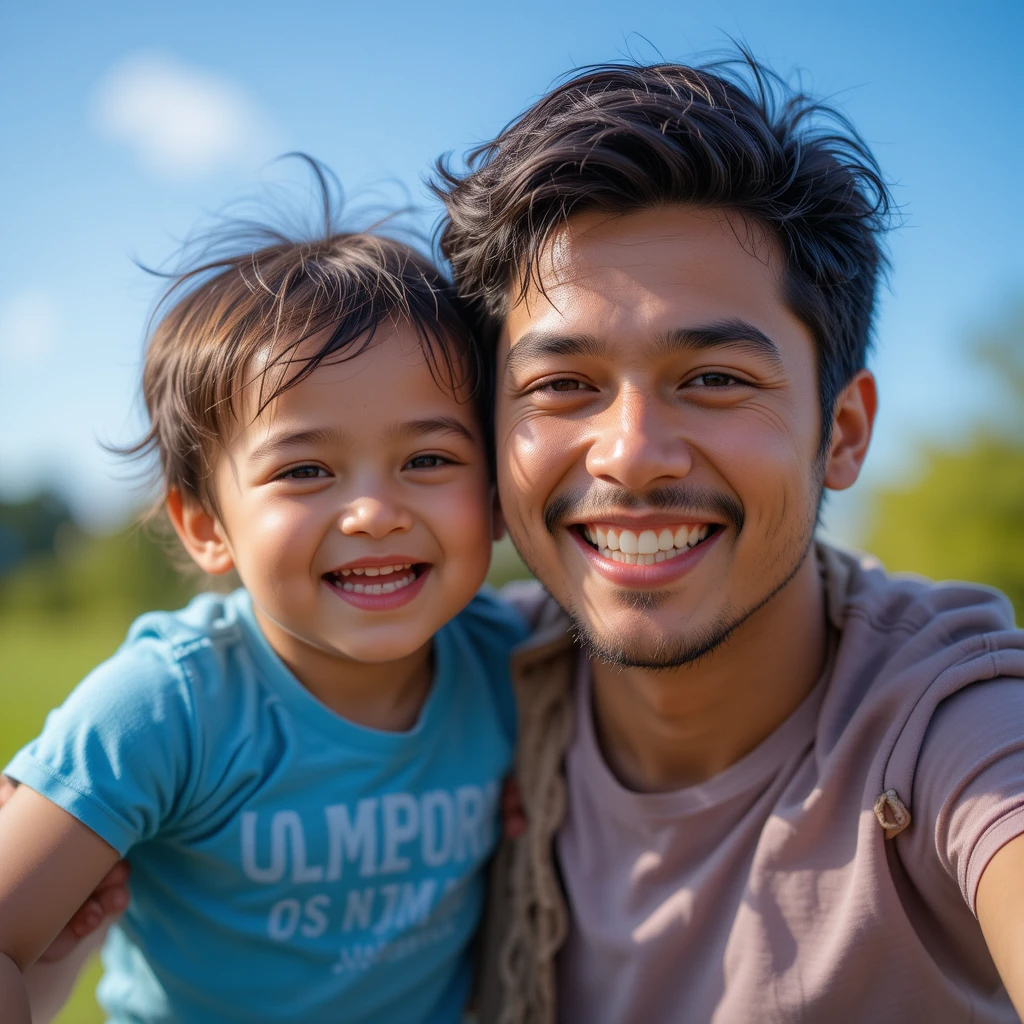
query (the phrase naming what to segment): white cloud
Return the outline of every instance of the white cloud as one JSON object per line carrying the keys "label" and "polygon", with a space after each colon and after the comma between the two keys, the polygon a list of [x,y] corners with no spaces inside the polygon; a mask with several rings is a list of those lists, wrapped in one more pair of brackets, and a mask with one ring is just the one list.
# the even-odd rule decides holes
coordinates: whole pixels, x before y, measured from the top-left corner
{"label": "white cloud", "polygon": [[23,291],[0,302],[0,357],[5,363],[22,368],[40,366],[46,362],[56,349],[60,322],[57,304],[52,295],[43,289],[32,289]]}
{"label": "white cloud", "polygon": [[106,138],[130,145],[146,167],[165,176],[175,178],[196,178],[224,165],[247,160],[265,160],[272,152],[272,133],[269,121],[239,86],[215,74],[189,67],[166,55],[147,52],[129,55],[107,72],[98,85],[92,102],[95,125]]}

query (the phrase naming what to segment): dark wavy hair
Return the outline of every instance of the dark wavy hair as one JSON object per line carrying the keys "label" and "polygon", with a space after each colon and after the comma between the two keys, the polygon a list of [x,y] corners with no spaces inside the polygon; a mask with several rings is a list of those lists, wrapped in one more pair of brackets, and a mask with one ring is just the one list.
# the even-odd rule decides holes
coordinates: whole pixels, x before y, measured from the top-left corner
{"label": "dark wavy hair", "polygon": [[[215,451],[238,420],[240,394],[249,392],[257,416],[285,391],[307,378],[320,365],[354,358],[371,346],[377,333],[405,323],[413,328],[435,381],[454,393],[462,389],[475,404],[484,438],[489,441],[491,428],[490,391],[486,357],[473,337],[470,314],[438,267],[408,244],[374,230],[353,232],[337,228],[340,206],[333,177],[317,160],[295,153],[311,169],[322,210],[322,223],[313,231],[285,230],[264,220],[228,220],[187,245],[174,273],[154,312],[141,385],[150,427],[136,444],[111,450],[127,456],[158,455],[162,494],[175,490],[211,509],[217,506],[209,485]],[[320,336],[312,351],[304,343],[313,336]]]}
{"label": "dark wavy hair", "polygon": [[481,333],[493,343],[509,305],[521,299],[532,282],[542,289],[537,261],[550,235],[575,214],[593,210],[617,214],[673,203],[728,209],[771,231],[785,258],[784,299],[792,312],[809,328],[817,344],[823,451],[828,445],[834,404],[841,389],[865,363],[870,348],[876,291],[888,264],[881,238],[890,225],[894,205],[875,158],[846,117],[835,108],[795,90],[742,49],[740,57],[696,67],[667,63],[645,66],[613,64],[583,68],[533,105],[492,140],[469,153],[467,173],[458,174],[441,158],[432,187],[447,207],[439,232],[440,250],[450,263],[458,292],[474,307]]}

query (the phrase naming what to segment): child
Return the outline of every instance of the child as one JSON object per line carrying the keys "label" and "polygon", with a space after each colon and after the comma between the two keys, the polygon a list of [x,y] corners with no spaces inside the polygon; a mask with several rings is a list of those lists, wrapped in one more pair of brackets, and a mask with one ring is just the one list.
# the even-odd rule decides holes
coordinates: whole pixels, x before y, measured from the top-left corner
{"label": "child", "polygon": [[495,599],[480,593],[497,527],[487,447],[487,372],[454,295],[435,267],[401,243],[366,234],[331,234],[314,243],[283,241],[202,266],[177,280],[148,349],[142,386],[152,428],[144,442],[159,452],[167,513],[187,553],[209,575],[236,570],[245,587],[227,596],[203,594],[178,613],[152,612],[133,623],[123,647],[85,679],[4,771],[21,784],[0,816],[0,1001],[6,1022],[30,1021],[22,976],[112,864],[125,855],[132,866],[132,902],[106,941],[99,998],[112,1022],[446,1022],[460,1019],[470,984],[469,944],[478,923],[484,884],[481,870],[496,840],[497,791],[511,761],[514,717],[506,661],[526,628]]}

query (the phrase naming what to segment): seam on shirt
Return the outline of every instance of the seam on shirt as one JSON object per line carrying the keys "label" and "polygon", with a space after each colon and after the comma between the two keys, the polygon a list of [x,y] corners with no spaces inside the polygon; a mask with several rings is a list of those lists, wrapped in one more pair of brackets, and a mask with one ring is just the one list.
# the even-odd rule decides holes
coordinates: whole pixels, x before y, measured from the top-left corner
{"label": "seam on shirt", "polygon": [[966,860],[967,864],[961,888],[962,893],[973,915],[977,916],[976,907],[977,889],[985,870],[993,857],[1006,844],[1024,833],[1024,802],[1010,811],[987,829],[974,845]]}
{"label": "seam on shirt", "polygon": [[174,813],[160,823],[160,829],[177,827],[194,802],[202,774],[199,767],[203,762],[198,721],[200,703],[196,695],[196,678],[202,676],[190,655],[204,647],[212,651],[213,645],[204,637],[172,650],[173,659],[171,665],[186,696],[186,718],[189,740],[187,757],[188,762],[181,787],[176,791]]}
{"label": "seam on shirt", "polygon": [[[23,752],[18,758],[23,757],[30,765],[43,775],[51,779],[68,790],[76,794],[89,805],[101,811],[104,815],[122,834],[131,835],[133,830],[123,824],[120,816],[103,801],[74,783],[48,765],[38,760],[34,755]],[[78,820],[72,811],[62,808]],[[93,831],[90,825],[86,825]]]}

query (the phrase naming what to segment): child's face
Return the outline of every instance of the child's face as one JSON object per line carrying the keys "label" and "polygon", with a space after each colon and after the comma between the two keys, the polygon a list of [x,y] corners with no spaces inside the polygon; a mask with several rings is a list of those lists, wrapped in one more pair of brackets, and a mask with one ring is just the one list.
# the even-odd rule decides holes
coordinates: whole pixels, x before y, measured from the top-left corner
{"label": "child's face", "polygon": [[364,662],[394,661],[421,649],[441,626],[466,605],[482,583],[490,562],[493,500],[481,430],[471,403],[457,400],[433,379],[412,327],[404,326],[374,342],[367,351],[348,361],[318,367],[307,379],[283,393],[251,423],[252,412],[239,418],[245,425],[229,442],[214,468],[213,481],[225,547],[248,590],[271,643],[283,630],[289,651],[306,648]]}

